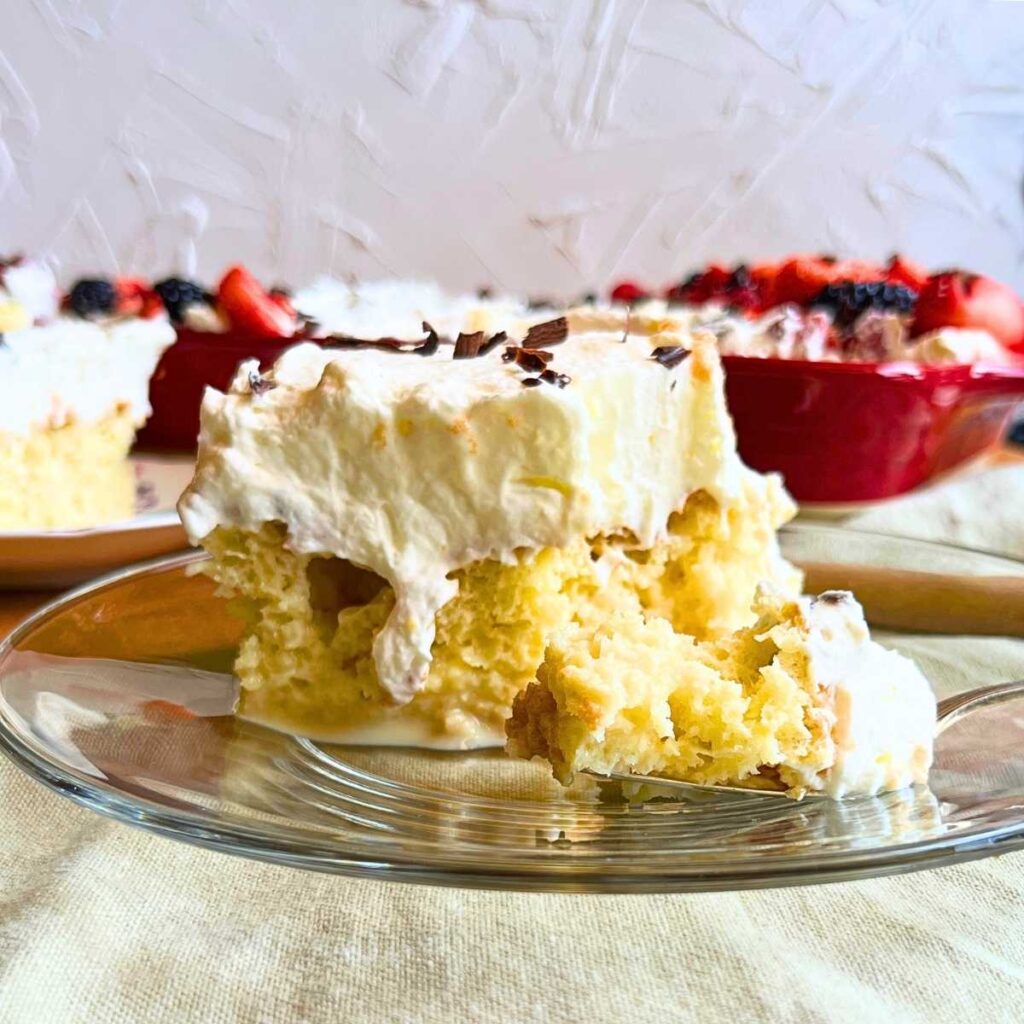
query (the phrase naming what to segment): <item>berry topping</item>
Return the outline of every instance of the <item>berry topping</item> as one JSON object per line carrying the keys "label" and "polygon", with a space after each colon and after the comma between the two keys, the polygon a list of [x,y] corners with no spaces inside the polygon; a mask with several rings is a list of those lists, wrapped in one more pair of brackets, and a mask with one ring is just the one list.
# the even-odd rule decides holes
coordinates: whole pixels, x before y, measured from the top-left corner
{"label": "berry topping", "polygon": [[885,275],[878,265],[866,261],[854,260],[838,260],[832,256],[803,255],[790,258],[781,265],[775,279],[772,300],[774,304],[791,303],[806,305],[819,294],[827,285],[847,281],[865,283],[882,279]]}
{"label": "berry topping", "polygon": [[912,334],[919,335],[948,326],[986,331],[1007,348],[1024,352],[1024,306],[1014,291],[1006,285],[983,276],[957,271],[948,271],[933,275],[920,293],[915,311]]}
{"label": "berry topping", "polygon": [[271,300],[285,313],[294,320],[298,316],[291,300],[290,293],[282,288],[275,288],[270,291],[269,296]]}
{"label": "berry topping", "polygon": [[866,282],[843,281],[827,285],[811,300],[810,307],[831,311],[835,326],[839,328],[850,327],[866,310],[873,310],[903,314],[912,312],[917,293],[904,286],[891,284],[882,281]]}
{"label": "berry topping", "polygon": [[209,294],[198,284],[190,280],[171,277],[157,282],[153,287],[161,300],[171,320],[175,323],[183,323],[184,313],[188,306],[200,304],[208,304],[210,300]]}
{"label": "berry topping", "polygon": [[113,313],[115,309],[117,300],[116,289],[110,281],[105,279],[80,279],[72,288],[67,301],[74,313],[83,318]]}
{"label": "berry topping", "polygon": [[228,270],[219,284],[217,296],[217,305],[235,328],[249,332],[260,337],[289,337],[294,333],[296,325],[295,318],[282,308],[259,283],[247,269],[241,266],[235,266]]}
{"label": "berry topping", "polygon": [[665,296],[669,302],[697,305],[714,302],[745,312],[759,312],[762,308],[762,299],[759,287],[747,266],[742,264],[731,270],[717,264],[711,264],[702,272],[694,274],[679,284],[668,289]]}
{"label": "berry topping", "polygon": [[611,291],[610,296],[612,302],[629,305],[649,298],[649,293],[633,281],[624,281],[616,285]]}
{"label": "berry topping", "polygon": [[133,277],[117,277],[114,282],[116,298],[114,312],[123,316],[136,316],[150,318],[163,312],[163,305],[154,289],[143,278]]}

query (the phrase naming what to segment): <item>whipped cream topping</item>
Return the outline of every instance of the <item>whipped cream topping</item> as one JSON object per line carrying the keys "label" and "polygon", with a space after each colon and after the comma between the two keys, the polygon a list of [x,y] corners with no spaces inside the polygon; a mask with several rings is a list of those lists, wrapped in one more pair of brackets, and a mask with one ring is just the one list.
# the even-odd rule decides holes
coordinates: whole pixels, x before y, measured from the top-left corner
{"label": "whipped cream topping", "polygon": [[383,280],[350,285],[329,277],[322,277],[293,296],[293,303],[297,311],[315,321],[323,335],[337,334],[365,338],[388,336],[403,339],[423,337],[422,323],[427,320],[440,334],[455,337],[461,332],[505,330],[511,338],[521,338],[529,325],[549,319],[555,315],[552,311],[531,309],[522,301],[511,297],[487,297],[448,294],[434,282],[403,280]]}
{"label": "whipped cream topping", "polygon": [[60,295],[56,279],[51,269],[40,261],[21,259],[4,266],[0,272],[0,301],[14,301],[24,309],[29,324],[46,322],[55,318],[59,310]]}
{"label": "whipped cream topping", "polygon": [[0,405],[0,432],[26,434],[37,428],[56,428],[71,422],[94,422],[121,407],[128,407],[139,426],[149,417],[148,382],[163,351],[173,343],[176,334],[167,319],[113,318],[91,322],[74,317],[59,317],[43,325],[7,332],[0,347],[0,378],[4,383],[4,401]]}
{"label": "whipped cream topping", "polygon": [[[936,700],[928,680],[912,660],[871,640],[860,604],[849,591],[831,591],[814,598],[800,598],[800,606],[808,628],[806,652],[812,677],[829,695],[834,721],[832,733],[836,758],[824,781],[824,790],[835,799],[851,794],[869,795],[926,782],[932,759],[936,720]],[[808,789],[822,789],[821,781],[808,780]]]}
{"label": "whipped cream topping", "polygon": [[[516,560],[519,554],[593,535],[628,530],[647,546],[664,536],[668,518],[699,488],[726,504],[744,488],[761,488],[767,500],[778,500],[778,479],[754,474],[739,461],[724,400],[721,368],[711,336],[660,335],[661,322],[634,314],[628,335],[621,315],[606,313],[577,319],[568,340],[551,348],[550,369],[569,378],[561,388],[504,359],[502,346],[478,358],[454,359],[449,345],[428,356],[368,349],[325,349],[306,343],[286,351],[269,374],[259,378],[255,362],[242,364],[228,394],[206,392],[196,476],[178,506],[189,537],[195,544],[220,525],[254,531],[269,520],[286,524],[289,547],[300,553],[334,555],[375,571],[395,589],[396,605],[374,645],[378,679],[398,703],[409,699],[427,678],[436,612],[458,592],[451,572],[480,559]],[[652,348],[685,344],[690,357],[653,359]]]}

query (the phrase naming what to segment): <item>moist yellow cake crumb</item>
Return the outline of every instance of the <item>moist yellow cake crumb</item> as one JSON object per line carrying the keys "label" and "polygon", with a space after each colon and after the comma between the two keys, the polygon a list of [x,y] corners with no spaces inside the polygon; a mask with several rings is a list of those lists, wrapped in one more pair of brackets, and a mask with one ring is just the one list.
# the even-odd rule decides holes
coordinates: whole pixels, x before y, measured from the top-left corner
{"label": "moist yellow cake crumb", "polygon": [[709,495],[698,491],[669,522],[666,539],[645,550],[627,536],[581,539],[565,547],[520,553],[512,564],[484,559],[454,573],[459,592],[438,614],[428,679],[408,703],[396,705],[377,680],[372,644],[394,606],[394,593],[383,579],[336,557],[299,555],[289,550],[285,528],[267,523],[257,532],[219,528],[203,541],[212,558],[204,565],[249,624],[234,668],[242,684],[241,713],[250,719],[319,739],[358,742],[401,742],[446,747],[500,745],[513,697],[535,677],[550,636],[573,623],[597,624],[621,608],[644,609],[649,616],[665,616],[667,627],[703,635],[749,623],[752,595],[762,578],[795,589],[800,578],[767,541],[792,509],[779,488],[777,502],[765,501],[763,489],[723,511]]}
{"label": "moist yellow cake crumb", "polygon": [[770,587],[760,587],[754,605],[758,621],[732,633],[701,639],[674,631],[666,619],[648,617],[639,607],[621,608],[600,623],[572,623],[551,638],[536,681],[517,696],[507,728],[507,749],[515,756],[548,760],[557,779],[567,783],[578,772],[655,776],[706,785],[772,786],[798,796],[811,790],[835,797],[897,790],[926,781],[932,757],[936,707],[930,684],[911,660],[872,641],[861,608],[851,593],[831,591],[814,598],[788,596]]}
{"label": "moist yellow cake crumb", "polygon": [[517,697],[507,729],[509,751],[518,757],[541,757],[550,762],[557,778],[567,783],[577,771],[656,775],[703,784],[737,784],[762,775],[798,791],[833,763],[832,716],[807,661],[806,632],[798,603],[763,594],[757,600],[758,622],[727,636],[703,641],[674,631],[667,620],[646,618],[639,609],[623,610],[595,627],[578,623],[563,630],[549,644],[536,681]]}
{"label": "moist yellow cake crumb", "polygon": [[5,484],[0,490],[0,530],[71,529],[131,518],[135,510],[135,481],[133,468],[125,461],[135,434],[135,418],[128,408],[122,407],[94,422],[80,423],[73,420],[59,426],[36,428],[25,434],[0,432],[0,474]]}

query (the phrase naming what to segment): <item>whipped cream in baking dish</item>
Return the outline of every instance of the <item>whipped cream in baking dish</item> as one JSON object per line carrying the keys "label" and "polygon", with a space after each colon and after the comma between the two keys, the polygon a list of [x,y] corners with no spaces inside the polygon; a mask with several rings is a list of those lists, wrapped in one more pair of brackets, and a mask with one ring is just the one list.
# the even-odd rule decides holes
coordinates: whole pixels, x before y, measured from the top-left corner
{"label": "whipped cream in baking dish", "polygon": [[59,309],[59,290],[53,272],[42,262],[24,259],[17,259],[0,266],[0,305],[14,304],[24,317],[24,323],[18,326],[28,326],[45,322],[56,317]]}
{"label": "whipped cream in baking dish", "polygon": [[487,353],[463,359],[452,345],[425,343],[415,352],[300,345],[286,352],[264,377],[253,362],[242,365],[228,393],[206,392],[196,476],[178,506],[189,537],[196,543],[221,525],[253,530],[272,520],[287,526],[288,546],[299,553],[332,554],[378,573],[394,588],[396,604],[373,646],[378,679],[397,701],[406,700],[421,686],[429,669],[436,614],[458,591],[448,574],[483,558],[512,562],[519,551],[562,546],[577,538],[628,530],[646,547],[663,536],[669,516],[702,488],[726,507],[737,494],[758,490],[762,501],[789,504],[776,478],[755,475],[740,463],[723,395],[721,367],[710,335],[660,334],[661,321],[647,317],[606,313],[590,322],[558,320],[534,329],[524,349],[498,341]]}

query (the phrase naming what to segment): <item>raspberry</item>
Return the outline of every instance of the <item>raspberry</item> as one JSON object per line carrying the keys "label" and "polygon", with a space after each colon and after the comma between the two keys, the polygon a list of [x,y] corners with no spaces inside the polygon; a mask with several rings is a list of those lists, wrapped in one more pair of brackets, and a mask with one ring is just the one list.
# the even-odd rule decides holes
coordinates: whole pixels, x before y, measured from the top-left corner
{"label": "raspberry", "polygon": [[626,304],[630,304],[647,299],[650,295],[647,291],[634,282],[630,281],[624,281],[616,285],[612,290],[610,296],[612,302]]}
{"label": "raspberry", "polygon": [[717,264],[711,264],[703,271],[692,275],[677,285],[667,289],[665,297],[669,302],[693,305],[715,302],[745,312],[760,312],[763,306],[759,284],[752,276],[748,267],[742,263],[731,270]]}

